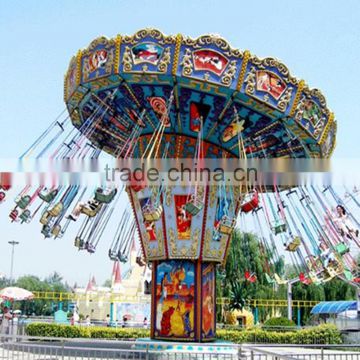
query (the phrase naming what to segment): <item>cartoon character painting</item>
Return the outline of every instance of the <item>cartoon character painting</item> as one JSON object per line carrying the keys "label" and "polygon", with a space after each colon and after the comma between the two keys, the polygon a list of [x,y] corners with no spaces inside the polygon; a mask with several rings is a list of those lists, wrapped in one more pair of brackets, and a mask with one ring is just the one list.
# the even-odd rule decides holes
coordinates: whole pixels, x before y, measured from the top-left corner
{"label": "cartoon character painting", "polygon": [[158,65],[157,64],[163,52],[163,48],[160,46],[154,43],[142,43],[136,45],[132,48],[132,52],[134,63],[134,64],[145,63],[143,62],[149,63],[154,65]]}
{"label": "cartoon character painting", "polygon": [[286,88],[286,85],[284,81],[278,76],[276,74],[269,71],[262,70],[256,72],[256,86],[258,91],[266,92],[267,93],[271,95],[275,100],[279,100],[279,99],[284,92]]}
{"label": "cartoon character painting", "polygon": [[161,324],[160,335],[167,336],[171,335],[171,318],[174,313],[175,309],[175,308],[171,306],[171,307],[162,314]]}
{"label": "cartoon character painting", "polygon": [[221,54],[213,50],[209,49],[200,49],[202,50],[197,50],[193,52],[194,66],[196,70],[209,71],[219,76],[222,74],[228,64],[229,60]]}
{"label": "cartoon character painting", "polygon": [[176,218],[178,237],[179,240],[189,240],[191,235],[191,224],[192,216],[185,210],[185,206],[189,199],[188,200],[188,195],[175,195],[175,204]]}
{"label": "cartoon character painting", "polygon": [[104,66],[107,61],[108,56],[108,52],[106,50],[102,49],[103,50],[98,50],[96,51],[90,56],[89,61],[89,71],[90,73]]}
{"label": "cartoon character painting", "polygon": [[322,116],[321,111],[318,105],[313,101],[309,99],[305,99],[303,103],[303,110],[302,117],[305,119],[310,121],[313,126],[314,126],[318,123]]}
{"label": "cartoon character painting", "polygon": [[156,273],[156,302],[155,335],[165,338],[172,336],[176,337],[180,339],[185,339],[194,336],[194,296],[195,292],[194,263],[187,261],[178,261],[171,260],[163,262],[157,266]]}
{"label": "cartoon character painting", "polygon": [[145,219],[144,223],[144,227],[145,226],[149,242],[150,241],[156,241],[155,224],[155,222],[151,221],[146,221]]}
{"label": "cartoon character painting", "polygon": [[203,338],[213,338],[215,335],[215,279],[214,264],[202,264],[202,311],[203,323],[202,334]]}

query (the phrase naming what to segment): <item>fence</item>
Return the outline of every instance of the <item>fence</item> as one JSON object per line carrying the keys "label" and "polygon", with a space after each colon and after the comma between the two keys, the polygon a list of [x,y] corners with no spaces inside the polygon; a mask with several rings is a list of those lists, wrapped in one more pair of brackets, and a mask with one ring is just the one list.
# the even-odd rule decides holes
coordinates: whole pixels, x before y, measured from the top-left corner
{"label": "fence", "polygon": [[268,360],[311,360],[315,359],[324,360],[360,360],[360,351],[359,346],[341,345],[310,345],[306,346],[292,345],[237,345],[228,343],[196,344],[144,341],[116,341],[89,339],[32,338],[19,336],[2,336],[0,340],[0,360],[95,360],[99,359],[150,360]]}

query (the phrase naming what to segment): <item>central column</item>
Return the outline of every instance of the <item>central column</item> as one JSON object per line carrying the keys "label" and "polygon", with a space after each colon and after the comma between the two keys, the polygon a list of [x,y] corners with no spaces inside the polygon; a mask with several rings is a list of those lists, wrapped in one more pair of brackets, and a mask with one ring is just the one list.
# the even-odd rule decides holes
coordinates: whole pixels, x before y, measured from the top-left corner
{"label": "central column", "polygon": [[166,260],[153,262],[152,299],[152,307],[151,338],[160,340],[191,341],[199,342],[204,341],[210,341],[215,339],[216,325],[216,304],[215,281],[215,263],[186,260]]}

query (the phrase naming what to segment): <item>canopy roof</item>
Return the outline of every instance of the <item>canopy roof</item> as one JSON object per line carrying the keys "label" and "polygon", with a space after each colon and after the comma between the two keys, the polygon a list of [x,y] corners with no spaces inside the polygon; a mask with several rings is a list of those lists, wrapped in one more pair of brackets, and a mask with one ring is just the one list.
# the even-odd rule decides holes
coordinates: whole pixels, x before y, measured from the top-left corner
{"label": "canopy roof", "polygon": [[337,314],[343,312],[347,310],[356,310],[357,308],[357,302],[355,301],[331,301],[327,302],[321,302],[314,307],[311,311],[311,314]]}

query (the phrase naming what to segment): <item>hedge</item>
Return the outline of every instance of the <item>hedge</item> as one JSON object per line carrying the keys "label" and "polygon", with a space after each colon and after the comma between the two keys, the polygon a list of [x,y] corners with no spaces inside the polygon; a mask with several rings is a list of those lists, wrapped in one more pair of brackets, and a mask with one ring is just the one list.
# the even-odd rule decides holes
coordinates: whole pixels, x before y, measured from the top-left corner
{"label": "hedge", "polygon": [[[328,324],[324,324],[315,327],[293,331],[280,332],[274,331],[266,331],[259,328],[255,328],[248,330],[237,330],[217,329],[217,335],[218,338],[236,343],[267,343],[290,344],[338,344],[342,343],[340,332],[335,325]],[[42,323],[31,323],[26,328],[26,332],[28,336],[51,337],[76,338],[117,339],[132,339],[149,337],[149,331],[145,329],[127,328],[89,327],[74,326]]]}
{"label": "hedge", "polygon": [[263,327],[293,327],[297,325],[293,322],[295,321],[289,320],[289,319],[285,317],[274,317],[269,319],[263,324]]}

